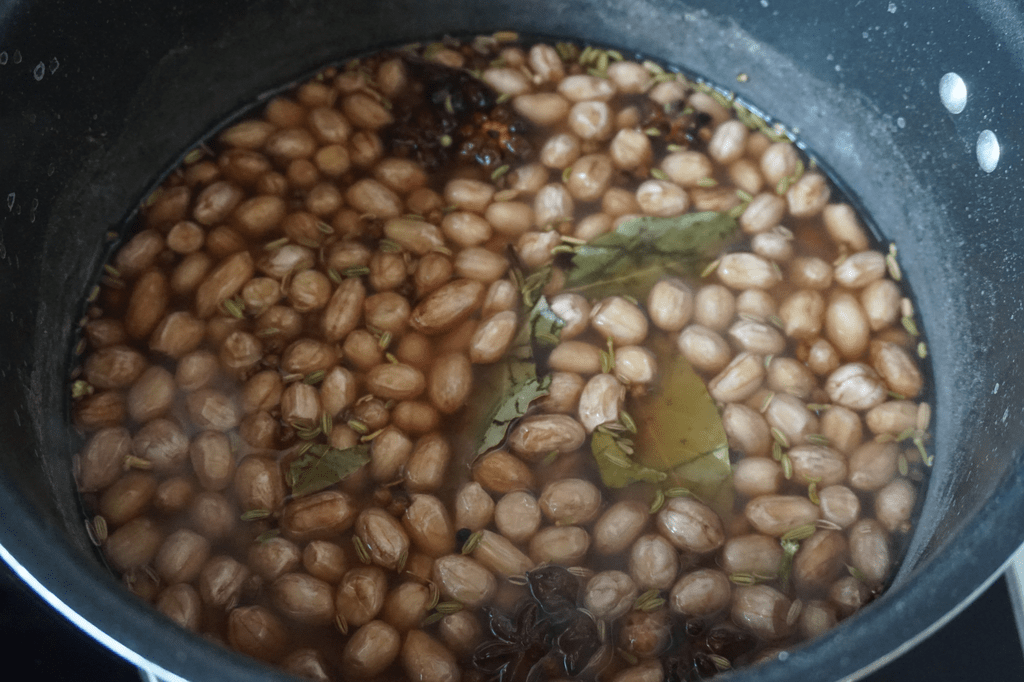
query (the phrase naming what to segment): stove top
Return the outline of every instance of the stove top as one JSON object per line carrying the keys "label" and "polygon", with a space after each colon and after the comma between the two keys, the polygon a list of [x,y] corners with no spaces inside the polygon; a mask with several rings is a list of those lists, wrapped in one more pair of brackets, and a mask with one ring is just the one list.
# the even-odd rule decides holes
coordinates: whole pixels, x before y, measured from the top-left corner
{"label": "stove top", "polygon": [[[1005,680],[1024,680],[1024,655],[1015,622],[1006,580],[1001,577],[960,615],[911,651],[864,679],[868,682],[912,682],[919,681],[938,682],[970,680],[1000,681]],[[38,596],[18,580],[5,564],[0,561],[0,656],[9,661],[20,660],[23,666],[19,678],[55,682],[103,681],[108,682],[141,682],[138,670],[97,643],[47,607]]]}

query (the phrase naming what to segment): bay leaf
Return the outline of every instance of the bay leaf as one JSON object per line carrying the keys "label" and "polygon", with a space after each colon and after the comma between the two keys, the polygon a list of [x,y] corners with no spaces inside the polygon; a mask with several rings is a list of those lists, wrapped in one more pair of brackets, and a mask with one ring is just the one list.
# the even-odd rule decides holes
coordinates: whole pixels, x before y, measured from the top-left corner
{"label": "bay leaf", "polygon": [[500,445],[505,439],[508,429],[514,421],[525,415],[533,401],[547,394],[551,377],[538,369],[559,341],[559,335],[564,323],[550,308],[545,297],[541,296],[529,311],[506,355],[502,360],[481,370],[475,378],[474,395],[491,396],[490,401],[472,402],[467,407],[468,432],[475,435],[474,455],[478,456]]}
{"label": "bay leaf", "polygon": [[732,513],[733,493],[727,438],[719,411],[703,380],[678,351],[670,338],[659,334],[649,338],[648,343],[658,359],[660,376],[644,396],[634,397],[628,408],[637,428],[634,460],[640,465],[668,473],[669,485],[684,487],[717,511],[724,520]]}
{"label": "bay leaf", "polygon": [[344,449],[339,449],[323,444],[317,444],[291,462],[288,472],[288,479],[291,483],[292,495],[302,496],[323,490],[341,481],[357,471],[370,461],[369,445],[363,444]]}
{"label": "bay leaf", "polygon": [[636,482],[661,483],[668,478],[666,473],[639,464],[631,460],[613,436],[600,432],[595,432],[591,438],[591,451],[599,470],[604,485],[613,488],[621,488]]}
{"label": "bay leaf", "polygon": [[738,227],[736,220],[725,213],[701,212],[672,217],[641,217],[625,222],[616,229],[579,247],[573,257],[565,285],[566,290],[582,294],[591,299],[612,295],[630,295],[641,300],[659,279],[669,276],[695,276],[733,239]]}

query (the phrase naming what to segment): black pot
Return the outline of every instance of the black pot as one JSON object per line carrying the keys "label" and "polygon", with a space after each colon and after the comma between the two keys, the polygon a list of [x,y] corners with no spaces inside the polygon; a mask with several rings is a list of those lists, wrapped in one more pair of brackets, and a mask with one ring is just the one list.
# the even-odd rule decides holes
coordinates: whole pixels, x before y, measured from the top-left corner
{"label": "black pot", "polygon": [[[1024,538],[1024,386],[1015,354],[1024,344],[1019,317],[1024,309],[1024,166],[1021,161],[1024,101],[1024,17],[1020,3],[1004,0],[881,2],[583,0],[521,0],[517,2],[393,0],[221,0],[215,3],[143,0],[125,4],[9,1],[0,10],[0,393],[6,397],[0,416],[0,555],[58,610],[119,654],[169,679],[218,680],[286,679],[282,674],[188,634],[125,592],[95,557],[85,532],[70,469],[76,442],[66,426],[68,355],[85,292],[108,248],[105,233],[122,225],[127,212],[202,133],[266,90],[304,75],[325,61],[424,38],[512,29],[528,34],[572,37],[646,53],[709,78],[798,131],[802,143],[845,183],[850,195],[872,217],[881,238],[897,242],[904,273],[914,287],[934,366],[934,475],[906,559],[889,592],[855,618],[781,660],[735,675],[735,680],[837,679],[870,671],[938,627],[984,587]],[[954,71],[967,83],[966,109],[954,115],[940,100],[940,78]],[[994,132],[1000,154],[993,165],[991,147],[976,151],[983,129]]]}

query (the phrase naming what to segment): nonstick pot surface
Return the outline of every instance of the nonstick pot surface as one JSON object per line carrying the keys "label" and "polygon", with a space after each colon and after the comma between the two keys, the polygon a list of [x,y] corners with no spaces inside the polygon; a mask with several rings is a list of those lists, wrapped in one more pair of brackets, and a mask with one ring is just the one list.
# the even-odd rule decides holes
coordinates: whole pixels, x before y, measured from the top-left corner
{"label": "nonstick pot surface", "polygon": [[[0,11],[0,389],[6,400],[0,419],[1,553],[58,607],[122,654],[191,680],[285,679],[253,662],[188,635],[127,595],[98,562],[85,536],[69,466],[75,440],[65,427],[68,354],[83,294],[107,248],[106,232],[120,229],[129,207],[137,205],[158,175],[231,111],[329,60],[415,40],[509,29],[640,50],[721,84],[790,127],[870,215],[883,239],[897,242],[904,272],[914,288],[935,369],[935,470],[917,532],[893,588],[862,614],[779,662],[735,675],[735,679],[835,679],[863,670],[943,619],[987,581],[1024,537],[1024,489],[1021,485],[1024,395],[1015,354],[1024,341],[1019,322],[1024,288],[1024,171],[1020,163],[1024,28],[1020,3],[997,1],[910,3],[602,1],[497,3],[475,0],[446,3],[371,1],[169,3],[145,0],[123,7],[56,1],[47,3],[9,2]],[[953,115],[941,103],[938,83],[947,72],[957,72],[967,84],[967,107]],[[975,145],[985,129],[995,135],[1001,153],[990,173],[980,167]]]}

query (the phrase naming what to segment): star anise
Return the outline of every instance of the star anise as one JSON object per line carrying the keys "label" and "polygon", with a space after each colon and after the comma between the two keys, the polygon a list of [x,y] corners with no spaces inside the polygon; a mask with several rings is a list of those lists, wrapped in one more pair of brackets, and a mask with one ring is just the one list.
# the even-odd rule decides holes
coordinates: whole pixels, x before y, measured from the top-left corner
{"label": "star anise", "polygon": [[551,650],[550,622],[542,617],[540,606],[535,601],[525,601],[517,610],[514,621],[496,611],[490,611],[489,628],[494,639],[481,644],[473,654],[473,665],[497,682],[534,682],[542,677],[539,663]]}

